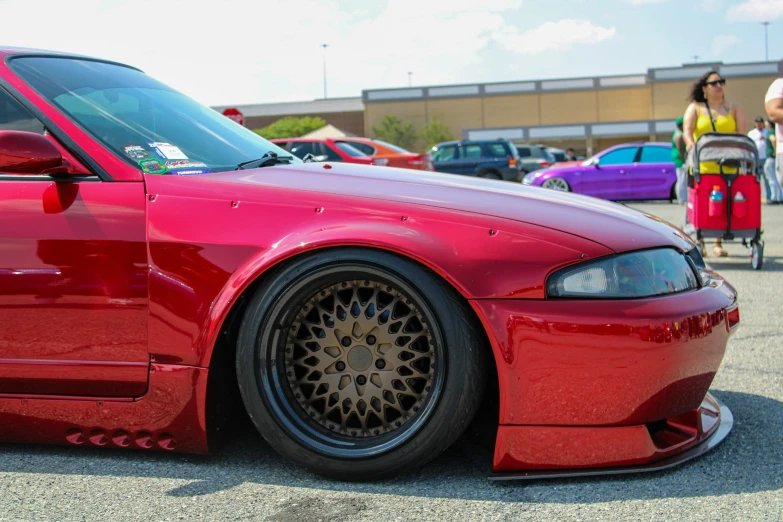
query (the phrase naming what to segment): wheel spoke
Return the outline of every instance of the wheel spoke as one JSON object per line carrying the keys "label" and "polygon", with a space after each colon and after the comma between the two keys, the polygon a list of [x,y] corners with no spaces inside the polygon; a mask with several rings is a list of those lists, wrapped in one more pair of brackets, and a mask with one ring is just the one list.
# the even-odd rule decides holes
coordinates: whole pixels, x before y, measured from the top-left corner
{"label": "wheel spoke", "polygon": [[368,280],[343,281],[321,290],[302,306],[290,330],[285,359],[289,384],[294,395],[310,419],[326,429],[353,437],[375,436],[395,430],[405,424],[417,411],[427,396],[434,376],[435,358],[429,324],[416,303],[396,289],[380,282]]}

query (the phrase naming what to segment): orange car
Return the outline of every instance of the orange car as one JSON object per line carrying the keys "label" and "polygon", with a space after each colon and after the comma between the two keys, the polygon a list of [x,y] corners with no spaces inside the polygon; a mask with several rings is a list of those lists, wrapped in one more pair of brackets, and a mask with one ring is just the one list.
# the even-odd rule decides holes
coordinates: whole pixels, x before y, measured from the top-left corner
{"label": "orange car", "polygon": [[430,154],[418,154],[410,152],[395,145],[375,139],[354,137],[346,137],[341,140],[372,157],[375,165],[435,171]]}

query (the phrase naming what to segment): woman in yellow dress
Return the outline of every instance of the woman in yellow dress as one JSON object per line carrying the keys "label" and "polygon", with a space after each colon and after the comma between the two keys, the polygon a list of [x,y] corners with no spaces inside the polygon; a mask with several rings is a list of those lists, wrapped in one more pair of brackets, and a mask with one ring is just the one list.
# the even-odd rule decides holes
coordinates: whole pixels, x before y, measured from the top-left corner
{"label": "woman in yellow dress", "polygon": [[[691,102],[686,110],[684,117],[684,138],[688,152],[701,135],[709,132],[732,133],[739,133],[745,135],[747,131],[747,123],[746,114],[742,106],[738,103],[730,103],[726,101],[725,88],[726,81],[717,71],[709,71],[699,78],[694,84],[690,96]],[[721,239],[716,238],[713,250],[715,255],[721,257],[727,256],[727,252],[723,249]],[[705,164],[699,167],[702,173],[720,173],[716,165]],[[702,253],[706,255],[706,251],[702,242]]]}

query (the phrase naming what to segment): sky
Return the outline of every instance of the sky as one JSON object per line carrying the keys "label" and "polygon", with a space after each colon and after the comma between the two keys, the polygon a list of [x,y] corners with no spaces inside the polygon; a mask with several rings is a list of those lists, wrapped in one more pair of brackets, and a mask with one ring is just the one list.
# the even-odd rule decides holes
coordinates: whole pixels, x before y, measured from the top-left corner
{"label": "sky", "polygon": [[697,62],[752,62],[765,60],[764,20],[769,21],[769,60],[783,59],[783,0],[223,0],[217,1],[131,0],[0,0],[0,19],[19,23],[3,23],[0,45],[73,52],[130,64],[202,103],[213,106],[310,100],[324,98],[324,56],[328,98],[360,96],[363,89],[417,86],[646,73],[647,69]]}

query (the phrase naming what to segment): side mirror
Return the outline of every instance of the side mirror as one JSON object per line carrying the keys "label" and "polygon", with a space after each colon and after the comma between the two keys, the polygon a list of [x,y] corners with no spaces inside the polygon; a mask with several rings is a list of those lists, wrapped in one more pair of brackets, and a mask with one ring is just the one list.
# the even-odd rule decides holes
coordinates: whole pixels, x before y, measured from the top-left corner
{"label": "side mirror", "polygon": [[31,132],[19,131],[0,131],[0,172],[14,174],[54,174],[67,172],[67,168],[64,164],[60,151],[43,135]]}

